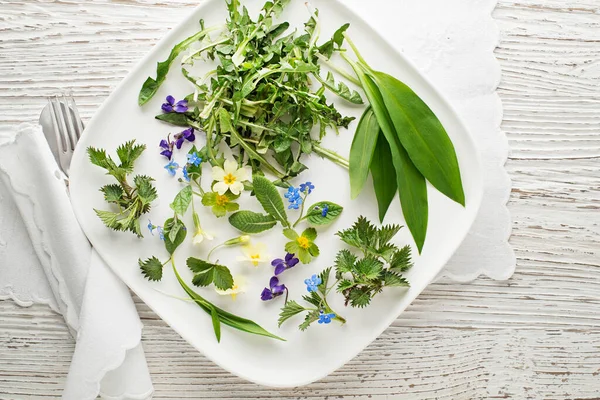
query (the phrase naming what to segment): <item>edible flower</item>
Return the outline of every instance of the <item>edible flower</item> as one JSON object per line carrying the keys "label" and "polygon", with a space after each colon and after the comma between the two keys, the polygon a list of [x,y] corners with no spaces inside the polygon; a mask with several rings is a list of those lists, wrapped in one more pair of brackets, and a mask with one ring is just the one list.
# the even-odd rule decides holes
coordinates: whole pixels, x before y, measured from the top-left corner
{"label": "edible flower", "polygon": [[211,207],[213,214],[218,217],[223,217],[229,212],[233,212],[239,210],[239,204],[234,202],[239,196],[234,195],[228,192],[222,195],[215,192],[206,192],[202,198],[202,203],[204,206]]}
{"label": "edible flower", "polygon": [[148,226],[147,224],[148,229],[153,236],[154,236],[154,232],[152,231],[157,228],[156,226],[152,224],[151,220],[148,220]]}
{"label": "edible flower", "polygon": [[187,112],[188,108],[188,100],[181,100],[176,102],[174,97],[171,95],[167,95],[165,103],[162,104],[161,108],[163,112],[168,113],[174,112],[179,113],[183,113]]}
{"label": "edible flower", "polygon": [[235,276],[233,285],[230,289],[224,290],[219,289],[215,287],[215,291],[220,295],[230,295],[234,301],[239,293],[245,293],[246,289],[246,279],[242,276]]}
{"label": "edible flower", "polygon": [[212,169],[213,180],[217,181],[213,187],[214,192],[215,191],[220,195],[224,195],[229,190],[235,195],[239,195],[244,188],[243,181],[248,180],[248,171],[245,167],[238,168],[238,165],[235,161],[229,160],[224,161],[224,168],[215,165]]}
{"label": "edible flower", "polygon": [[156,228],[159,235],[159,239],[164,241],[165,240],[164,231],[162,227],[161,226],[157,226]]}
{"label": "edible flower", "polygon": [[288,187],[288,192],[284,194],[284,198],[288,199],[289,203],[288,209],[295,209],[297,210],[302,205],[303,201],[302,197],[300,195],[300,189],[298,188],[292,187]]}
{"label": "edible flower", "polygon": [[321,278],[319,277],[316,274],[311,276],[311,278],[305,279],[304,283],[306,284],[308,293],[309,292],[316,292],[318,288],[318,287],[322,282]]}
{"label": "edible flower", "polygon": [[203,230],[201,226],[198,224],[195,229],[195,232],[193,238],[193,244],[196,245],[202,243],[205,239],[208,240],[213,240],[214,236],[207,232]]}
{"label": "edible flower", "polygon": [[159,145],[161,149],[163,149],[160,154],[166,157],[170,160],[171,160],[173,153],[174,142],[170,141],[164,139],[162,140],[161,140]]}
{"label": "edible flower", "polygon": [[299,235],[294,229],[286,229],[282,232],[290,241],[285,246],[286,252],[294,254],[298,257],[301,262],[305,264],[310,263],[313,257],[317,257],[320,253],[318,246],[314,242],[317,237],[317,231],[311,227],[305,230]]}
{"label": "edible flower", "polygon": [[242,247],[242,251],[245,256],[238,256],[237,259],[239,261],[249,261],[253,266],[257,267],[259,263],[268,261],[269,256],[266,252],[267,248],[265,244],[261,243],[254,244],[248,244]]}
{"label": "edible flower", "polygon": [[181,149],[182,146],[185,141],[194,142],[195,140],[194,128],[191,128],[191,127],[179,133],[174,135],[174,137],[176,140],[175,145],[177,149]]}
{"label": "edible flower", "polygon": [[182,170],[183,178],[188,182],[190,182],[191,179],[189,175],[187,170],[187,166],[184,166]]}
{"label": "edible flower", "polygon": [[322,310],[320,310],[318,323],[321,324],[327,324],[331,323],[332,318],[335,318],[337,314],[333,313],[326,313]]}
{"label": "edible flower", "polygon": [[187,154],[187,159],[188,163],[195,166],[199,166],[202,161],[202,160],[201,156],[200,158],[197,152],[194,152],[190,154]]}
{"label": "edible flower", "polygon": [[325,204],[322,209],[321,215],[323,216],[321,217],[326,217],[328,213],[329,209],[329,205]]}
{"label": "edible flower", "polygon": [[265,287],[261,294],[261,300],[266,301],[271,300],[277,297],[282,295],[287,289],[284,284],[279,285],[279,280],[277,277],[273,276],[270,280],[269,284],[269,288]]}
{"label": "edible flower", "polygon": [[311,183],[313,182],[308,181],[308,182],[301,184],[299,187],[300,192],[308,194],[311,194],[313,189],[315,189],[315,186]]}
{"label": "edible flower", "polygon": [[274,259],[270,264],[275,267],[274,273],[276,276],[287,270],[292,268],[299,263],[299,259],[293,254],[287,253],[284,259]]}
{"label": "edible flower", "polygon": [[179,167],[179,164],[172,160],[165,166],[164,167],[168,172],[171,176],[175,176],[176,172]]}

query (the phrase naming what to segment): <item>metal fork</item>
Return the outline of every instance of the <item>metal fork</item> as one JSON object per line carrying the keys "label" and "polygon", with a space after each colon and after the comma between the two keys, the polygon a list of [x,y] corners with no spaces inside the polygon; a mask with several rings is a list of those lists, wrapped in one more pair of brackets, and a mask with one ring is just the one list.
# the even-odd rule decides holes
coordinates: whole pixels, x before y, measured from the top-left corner
{"label": "metal fork", "polygon": [[[72,157],[76,146],[83,132],[84,127],[74,99],[71,94],[67,95],[63,94],[48,98],[48,107],[49,115],[54,133],[54,138],[56,145],[56,151],[55,156],[58,160],[61,168],[65,175],[69,176],[69,169]],[[51,139],[47,137],[49,143]]]}

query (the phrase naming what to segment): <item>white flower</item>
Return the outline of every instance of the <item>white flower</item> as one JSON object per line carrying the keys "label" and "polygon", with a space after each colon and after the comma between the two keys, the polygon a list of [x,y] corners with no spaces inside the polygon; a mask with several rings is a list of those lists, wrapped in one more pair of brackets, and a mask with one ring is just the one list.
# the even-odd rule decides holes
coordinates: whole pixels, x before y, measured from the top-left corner
{"label": "white flower", "polygon": [[220,195],[224,195],[229,190],[235,195],[239,195],[244,188],[244,186],[242,182],[248,179],[248,172],[246,168],[238,168],[238,165],[235,161],[227,160],[224,163],[224,169],[215,165],[212,169],[212,179],[218,182],[212,188]]}
{"label": "white flower", "polygon": [[209,233],[205,231],[199,226],[198,226],[195,231],[193,238],[193,244],[196,245],[202,243],[205,239],[208,240],[213,240],[214,236]]}
{"label": "white flower", "polygon": [[231,295],[232,299],[235,300],[237,295],[241,293],[245,293],[246,289],[246,280],[244,276],[236,276],[234,279],[234,283],[232,288],[226,290],[222,290],[215,288],[216,292],[220,295]]}
{"label": "white flower", "polygon": [[250,244],[243,246],[242,249],[244,256],[238,256],[237,259],[239,261],[248,261],[252,263],[256,267],[260,263],[269,261],[270,255],[266,253],[267,248],[265,244],[261,243],[257,243],[253,245]]}

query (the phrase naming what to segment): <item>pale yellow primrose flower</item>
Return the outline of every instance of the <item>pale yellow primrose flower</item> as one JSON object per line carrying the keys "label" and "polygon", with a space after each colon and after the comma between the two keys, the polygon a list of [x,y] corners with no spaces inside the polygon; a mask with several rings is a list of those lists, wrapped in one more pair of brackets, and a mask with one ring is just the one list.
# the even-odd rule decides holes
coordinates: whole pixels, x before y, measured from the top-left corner
{"label": "pale yellow primrose flower", "polygon": [[246,289],[246,280],[244,276],[235,276],[234,279],[234,283],[232,288],[226,290],[222,290],[215,288],[216,292],[220,295],[231,295],[232,299],[235,300],[237,295],[241,293],[245,293]]}
{"label": "pale yellow primrose flower", "polygon": [[270,255],[266,253],[267,248],[265,244],[261,243],[257,243],[255,244],[249,244],[242,247],[242,251],[244,254],[244,256],[238,256],[237,261],[248,261],[252,263],[256,268],[259,263],[266,262],[270,261]]}
{"label": "pale yellow primrose flower", "polygon": [[198,226],[195,231],[193,238],[193,244],[196,245],[202,243],[205,239],[208,240],[213,240],[214,236],[209,233],[205,231],[199,226]]}
{"label": "pale yellow primrose flower", "polygon": [[238,165],[235,161],[229,160],[224,161],[224,169],[215,165],[212,169],[212,179],[218,182],[213,186],[213,190],[217,192],[220,195],[224,195],[229,190],[235,195],[239,195],[244,188],[243,181],[247,180],[249,175],[247,169],[243,167],[238,169]]}

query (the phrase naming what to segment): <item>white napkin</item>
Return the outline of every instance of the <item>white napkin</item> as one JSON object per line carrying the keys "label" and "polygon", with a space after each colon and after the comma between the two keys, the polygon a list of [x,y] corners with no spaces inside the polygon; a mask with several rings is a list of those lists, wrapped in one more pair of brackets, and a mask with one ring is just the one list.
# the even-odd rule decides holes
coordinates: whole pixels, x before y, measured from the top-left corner
{"label": "white napkin", "polygon": [[71,208],[63,174],[59,170],[39,126],[23,124],[12,131],[0,131],[0,266],[0,298],[13,298],[18,304],[45,303],[63,315],[71,332],[76,334],[77,342],[63,397],[67,400],[95,399],[99,395],[108,399],[146,399],[152,395],[153,390],[146,361],[140,341],[142,325],[126,286],[118,280],[93,250],[79,226]]}

